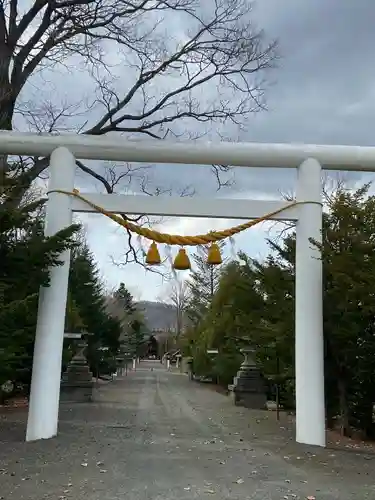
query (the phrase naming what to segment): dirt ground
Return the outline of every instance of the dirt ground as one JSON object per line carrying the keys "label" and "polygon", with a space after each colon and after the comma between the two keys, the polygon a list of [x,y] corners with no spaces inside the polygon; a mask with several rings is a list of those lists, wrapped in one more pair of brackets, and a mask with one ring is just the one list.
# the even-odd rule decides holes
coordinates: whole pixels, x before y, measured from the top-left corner
{"label": "dirt ground", "polygon": [[229,398],[197,383],[189,381],[185,375],[167,371],[158,362],[142,362],[136,372],[101,387],[93,404],[61,405],[59,435],[55,439],[32,443],[24,443],[26,415],[26,408],[7,409],[0,412],[0,498],[8,500],[71,500],[149,500],[196,499],[200,498],[251,500],[307,499],[324,500],[375,500],[375,453],[373,445],[340,439],[334,434],[329,434],[329,446],[325,449],[304,446],[294,443],[293,420],[284,415],[278,423],[274,412],[251,411],[233,406]]}

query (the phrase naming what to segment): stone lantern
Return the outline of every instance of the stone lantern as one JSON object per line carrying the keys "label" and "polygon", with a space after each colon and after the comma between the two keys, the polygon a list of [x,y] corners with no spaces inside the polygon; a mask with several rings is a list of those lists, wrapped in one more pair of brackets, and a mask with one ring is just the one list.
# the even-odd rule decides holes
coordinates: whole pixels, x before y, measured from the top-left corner
{"label": "stone lantern", "polygon": [[234,401],[235,405],[255,409],[267,409],[267,400],[265,384],[260,371],[254,360],[254,350],[248,347],[241,349],[241,352],[245,358],[241,365],[236,377],[235,376],[232,390],[233,390]]}
{"label": "stone lantern", "polygon": [[83,339],[78,340],[78,348],[77,352],[70,362],[65,373],[63,375],[61,383],[61,402],[83,402],[92,401],[94,384],[92,375],[86,358],[84,352],[87,346],[87,342]]}

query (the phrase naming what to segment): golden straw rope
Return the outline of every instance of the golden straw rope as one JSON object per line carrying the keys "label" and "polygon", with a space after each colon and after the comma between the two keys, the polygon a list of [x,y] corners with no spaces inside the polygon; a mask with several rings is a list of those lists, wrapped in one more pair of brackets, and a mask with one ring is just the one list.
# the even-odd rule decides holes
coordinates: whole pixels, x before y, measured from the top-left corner
{"label": "golden straw rope", "polygon": [[203,245],[219,241],[235,235],[264,221],[268,220],[273,216],[278,214],[287,209],[297,205],[316,202],[298,202],[294,201],[281,208],[276,210],[256,219],[247,222],[221,231],[213,231],[205,234],[190,236],[173,235],[142,227],[121,217],[106,211],[106,210],[90,201],[80,194],[75,188],[72,192],[61,190],[53,190],[46,193],[60,193],[75,197],[81,200],[93,208],[98,212],[106,216],[128,230],[155,242],[170,245],[190,246]]}

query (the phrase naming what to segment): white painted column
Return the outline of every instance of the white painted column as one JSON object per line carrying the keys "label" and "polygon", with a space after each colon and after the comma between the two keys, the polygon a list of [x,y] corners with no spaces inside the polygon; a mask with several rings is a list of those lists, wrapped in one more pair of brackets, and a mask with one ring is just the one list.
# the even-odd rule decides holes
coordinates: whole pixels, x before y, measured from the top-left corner
{"label": "white painted column", "polygon": [[[50,438],[57,435],[63,342],[70,259],[70,251],[66,251],[59,257],[63,264],[50,270],[50,287],[40,288],[38,313],[34,352],[30,399],[27,427],[26,441],[30,441]],[[50,175],[49,184],[49,190],[60,189],[71,191],[74,187],[75,159],[68,149],[60,147],[51,153],[49,171]],[[49,193],[46,210],[45,231],[46,236],[50,236],[72,224],[71,198],[67,194]]]}
{"label": "white painted column", "polygon": [[322,263],[319,249],[309,239],[321,242],[322,218],[322,198],[321,165],[314,159],[308,159],[298,168],[297,201],[312,201],[299,207],[299,218],[296,231],[295,330],[295,364],[296,386],[296,440],[301,443],[322,446],[326,445],[325,426],[324,369],[323,324],[323,314],[322,299],[323,295],[322,280]]}
{"label": "white painted column", "polygon": [[135,370],[136,370],[136,360],[137,359],[133,358],[132,363],[132,369]]}

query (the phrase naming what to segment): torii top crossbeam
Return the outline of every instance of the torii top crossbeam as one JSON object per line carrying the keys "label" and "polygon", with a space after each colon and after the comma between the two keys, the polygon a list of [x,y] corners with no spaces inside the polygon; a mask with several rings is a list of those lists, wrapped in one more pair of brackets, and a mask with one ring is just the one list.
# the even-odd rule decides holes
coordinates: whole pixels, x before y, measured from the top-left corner
{"label": "torii top crossbeam", "polygon": [[334,170],[375,171],[375,147],[331,145],[245,143],[228,142],[214,143],[200,141],[178,142],[171,143],[167,141],[140,141],[98,136],[88,136],[80,134],[49,135],[0,131],[0,153],[12,155],[49,156],[57,147],[66,146],[76,158],[82,159],[155,163],[192,164],[222,164],[234,166],[254,167],[296,168],[307,158],[315,158],[324,169]]}

